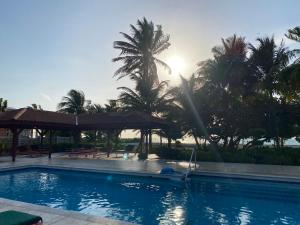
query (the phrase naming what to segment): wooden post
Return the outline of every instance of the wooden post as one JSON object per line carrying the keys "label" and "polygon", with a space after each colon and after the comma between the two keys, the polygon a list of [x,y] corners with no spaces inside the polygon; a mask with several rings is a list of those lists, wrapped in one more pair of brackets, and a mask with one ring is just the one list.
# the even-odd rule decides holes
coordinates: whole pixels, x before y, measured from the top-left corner
{"label": "wooden post", "polygon": [[149,150],[149,133],[147,129],[146,133],[145,138],[146,136],[146,142],[145,146],[146,154],[146,158],[148,158]]}
{"label": "wooden post", "polygon": [[52,150],[52,146],[53,132],[54,131],[50,130],[49,139],[49,145],[48,154],[48,158],[51,159]]}
{"label": "wooden post", "polygon": [[18,143],[18,133],[16,128],[14,128],[11,130],[13,135],[12,142],[12,150],[11,148],[12,161],[15,162],[16,156],[17,147]]}
{"label": "wooden post", "polygon": [[143,153],[144,141],[144,132],[141,128],[140,133],[140,153]]}
{"label": "wooden post", "polygon": [[15,162],[17,149],[18,143],[19,134],[20,134],[23,129],[18,130],[17,128],[12,128],[11,131],[13,135],[12,142],[12,146],[11,151],[12,161]]}
{"label": "wooden post", "polygon": [[111,131],[108,131],[107,134],[107,157],[109,157],[112,149],[111,138]]}
{"label": "wooden post", "polygon": [[37,129],[36,130],[37,132],[40,136],[40,147],[43,147],[44,134],[45,136],[47,132],[47,130],[41,130],[41,131]]}

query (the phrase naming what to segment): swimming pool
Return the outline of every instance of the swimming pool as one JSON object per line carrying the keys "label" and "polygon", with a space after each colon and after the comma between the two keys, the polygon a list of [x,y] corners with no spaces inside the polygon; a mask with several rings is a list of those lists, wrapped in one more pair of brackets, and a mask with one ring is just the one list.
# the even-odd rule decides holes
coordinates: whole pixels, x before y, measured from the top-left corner
{"label": "swimming pool", "polygon": [[232,179],[217,177],[196,176],[187,184],[156,178],[111,174],[73,171],[39,168],[28,168],[28,169],[0,172],[0,197],[57,208],[78,211],[85,213],[147,225],[170,224],[201,225],[224,224],[262,225],[267,224],[300,224],[300,184],[291,183],[259,181],[242,179]]}

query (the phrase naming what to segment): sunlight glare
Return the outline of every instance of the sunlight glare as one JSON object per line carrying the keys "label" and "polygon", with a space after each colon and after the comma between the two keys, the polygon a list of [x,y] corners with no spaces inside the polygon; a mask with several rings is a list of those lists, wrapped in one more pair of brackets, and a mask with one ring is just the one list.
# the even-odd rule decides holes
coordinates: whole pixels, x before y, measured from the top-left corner
{"label": "sunlight glare", "polygon": [[171,74],[177,76],[180,74],[181,74],[185,71],[183,71],[185,68],[185,63],[182,57],[175,55],[176,56],[172,56],[168,61],[168,65],[170,66],[171,70]]}

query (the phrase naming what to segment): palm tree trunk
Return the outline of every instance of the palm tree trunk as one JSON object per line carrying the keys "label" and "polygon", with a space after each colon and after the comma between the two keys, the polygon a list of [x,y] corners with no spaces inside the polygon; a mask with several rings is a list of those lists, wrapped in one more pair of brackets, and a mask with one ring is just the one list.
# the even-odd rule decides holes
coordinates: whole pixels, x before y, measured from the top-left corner
{"label": "palm tree trunk", "polygon": [[193,132],[193,137],[194,137],[197,148],[198,150],[200,147],[200,145],[197,137]]}
{"label": "palm tree trunk", "polygon": [[150,128],[149,133],[149,152],[152,152],[152,132]]}
{"label": "palm tree trunk", "polygon": [[168,137],[168,147],[170,150],[172,146],[171,145],[171,139],[172,138]]}
{"label": "palm tree trunk", "polygon": [[149,150],[149,136],[147,135],[149,135],[147,131],[146,133],[146,137],[145,135],[146,139],[146,144],[145,148],[146,152],[146,158],[148,158]]}
{"label": "palm tree trunk", "polygon": [[160,134],[160,148],[162,148],[162,136]]}
{"label": "palm tree trunk", "polygon": [[144,131],[142,130],[140,130],[140,153],[143,153],[144,141]]}

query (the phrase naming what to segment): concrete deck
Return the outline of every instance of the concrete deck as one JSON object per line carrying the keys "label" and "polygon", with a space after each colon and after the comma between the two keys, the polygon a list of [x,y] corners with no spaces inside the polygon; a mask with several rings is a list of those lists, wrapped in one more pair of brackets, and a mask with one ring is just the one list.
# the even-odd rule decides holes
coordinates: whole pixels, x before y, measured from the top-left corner
{"label": "concrete deck", "polygon": [[[11,162],[11,157],[0,157],[0,171],[7,169],[28,166],[60,167],[78,169],[106,171],[138,173],[139,174],[153,175],[158,174],[161,169],[166,166],[170,166],[179,171],[186,172],[188,167],[188,162],[161,160],[156,159],[144,161],[139,161],[134,159],[126,160],[121,159],[116,160],[92,159],[69,159],[59,154],[54,154],[51,160],[46,157],[35,158],[21,157],[17,157],[16,162]],[[300,182],[300,166],[261,165],[253,164],[223,163],[201,162],[197,164],[197,168],[193,173],[205,175],[239,177],[244,178],[265,179],[287,181]],[[119,221],[103,218],[82,214],[81,213],[48,208],[48,207],[19,202],[0,198],[0,211],[12,209],[18,210],[42,216],[46,225],[51,224],[58,224],[89,225],[95,224],[120,225],[131,224]]]}

